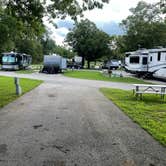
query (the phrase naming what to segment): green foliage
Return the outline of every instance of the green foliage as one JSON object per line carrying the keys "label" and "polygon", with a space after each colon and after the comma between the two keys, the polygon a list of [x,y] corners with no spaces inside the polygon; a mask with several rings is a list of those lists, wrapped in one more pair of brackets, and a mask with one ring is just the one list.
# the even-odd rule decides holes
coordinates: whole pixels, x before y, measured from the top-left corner
{"label": "green foliage", "polygon": [[43,48],[43,53],[44,55],[48,55],[54,53],[56,46],[55,41],[52,40],[48,38],[46,40],[42,40],[42,43],[41,41]]}
{"label": "green foliage", "polygon": [[59,1],[55,0],[51,0],[52,4],[50,5],[48,5],[47,10],[50,14],[51,12],[52,17],[58,17],[63,19],[64,18],[68,15],[70,15],[72,19],[76,19],[78,15],[82,16],[83,15],[83,11],[95,9],[93,8],[101,8],[103,7],[103,3],[107,3],[110,1],[108,0],[80,0],[63,0]]}
{"label": "green foliage", "polygon": [[124,58],[124,54],[122,53],[124,53],[126,48],[125,41],[123,36],[119,36],[113,35],[115,36],[111,36],[109,40],[110,54],[106,54],[108,55],[102,57],[101,60],[106,61],[110,60],[111,59],[116,59],[123,60]]}
{"label": "green foliage", "polygon": [[44,30],[44,27],[42,19],[44,16],[45,11],[44,8],[44,3],[43,3],[39,0],[30,0],[32,1],[26,0],[22,1],[14,0],[10,0],[6,2],[6,5],[5,12],[12,17],[18,20],[17,21],[17,22],[21,22],[23,25],[22,37],[25,38],[30,37],[28,38],[33,38],[37,36],[37,37],[43,34]]}
{"label": "green foliage", "polygon": [[30,40],[24,39],[26,40],[21,40],[17,41],[16,45],[18,52],[22,52],[28,54],[32,56],[33,63],[38,63],[42,61],[43,59],[43,54],[42,45],[36,40]]}
{"label": "green foliage", "polygon": [[137,78],[125,77],[110,77],[112,78],[104,76],[103,74],[97,71],[68,71],[64,73],[65,76],[70,77],[82,79],[96,80],[105,81],[117,82],[132,83],[141,83],[139,84],[143,83],[141,84],[147,83],[142,80],[136,79]]}
{"label": "green foliage", "polygon": [[20,70],[16,71],[16,73],[23,74],[31,74],[35,72],[36,71],[28,69],[26,70]]}
{"label": "green foliage", "polygon": [[9,50],[14,48],[15,46],[14,42],[13,42],[15,38],[16,38],[18,34],[17,29],[18,25],[17,24],[16,19],[4,13],[4,12],[1,8],[0,13],[0,37],[1,35],[0,40],[0,52],[6,51],[10,51]]}
{"label": "green foliage", "polygon": [[152,94],[147,94],[143,96],[143,100],[142,101],[138,100],[133,96],[132,91],[128,91],[115,89],[101,88],[101,92],[108,98],[111,100],[123,111],[135,122],[137,122],[140,126],[146,130],[157,140],[161,143],[166,146],[166,101],[161,101],[160,97]]}
{"label": "green foliage", "polygon": [[[14,79],[10,77],[4,77],[0,76],[0,84],[1,82],[0,91],[0,107],[2,107],[7,104],[19,97],[15,94],[15,88]],[[36,87],[42,83],[43,82],[38,80],[34,80],[22,78],[20,80],[20,86],[21,84],[23,94],[31,90]]]}
{"label": "green foliage", "polygon": [[66,47],[56,45],[55,41],[54,41],[51,39],[49,39],[48,36],[46,40],[42,40],[43,51],[44,55],[47,55],[55,53],[63,57],[68,58],[69,58],[69,59],[74,57],[75,53],[72,52],[74,51],[64,48]]}
{"label": "green foliage", "polygon": [[64,47],[60,46],[56,46],[55,51],[54,52],[60,55],[65,58],[71,59],[72,58],[76,55],[71,49],[67,49]]}
{"label": "green foliage", "polygon": [[159,6],[155,4],[149,4],[143,1],[140,1],[136,7],[131,9],[130,10],[132,14],[133,15],[128,16],[126,20],[123,20],[121,25],[123,26],[126,31],[126,36],[125,34],[124,39],[126,46],[126,51],[129,51],[138,49],[138,47],[148,48],[152,48],[156,46],[165,46],[166,44],[166,33],[165,28],[166,30],[166,23],[161,15],[162,13]]}
{"label": "green foliage", "polygon": [[109,36],[105,33],[99,30],[94,23],[86,19],[87,20],[83,20],[79,23],[76,23],[75,27],[73,29],[70,33],[68,33],[66,40],[68,43],[78,55],[84,58],[89,62],[98,59],[104,55],[109,54],[110,49],[109,49],[108,45],[109,41]]}
{"label": "green foliage", "polygon": [[[39,40],[37,38],[39,34],[33,32],[33,27],[29,28],[27,28],[27,24],[25,21],[25,23],[20,19],[16,18],[12,13],[11,15],[8,8],[5,9],[5,10],[1,8],[0,13],[0,37],[1,35],[0,42],[0,53],[3,52],[8,52],[14,50],[32,55],[33,59],[33,62],[41,62],[43,54],[42,51],[42,47]],[[35,25],[39,28],[38,31],[40,28],[40,26]]]}
{"label": "green foliage", "polygon": [[[83,10],[91,10],[96,7],[102,8],[103,3],[108,3],[109,0],[97,0],[93,1],[89,0],[81,0],[83,1],[71,0],[67,1],[65,0],[59,1],[55,0],[51,0],[51,3],[46,3],[46,0],[40,1],[42,0],[0,0],[0,53],[15,50],[22,51],[26,53],[31,54],[34,62],[40,62],[42,59],[42,53],[47,54],[52,53],[55,51],[59,53],[68,57],[72,57],[73,53],[64,48],[56,47],[52,40],[48,40],[43,43],[41,39],[45,32],[46,32],[45,27],[43,23],[43,16],[61,17],[65,17],[66,15],[70,15],[74,19],[76,19],[77,15],[82,15]],[[43,47],[43,53],[42,50],[42,45]],[[51,17],[50,20],[51,22]]]}

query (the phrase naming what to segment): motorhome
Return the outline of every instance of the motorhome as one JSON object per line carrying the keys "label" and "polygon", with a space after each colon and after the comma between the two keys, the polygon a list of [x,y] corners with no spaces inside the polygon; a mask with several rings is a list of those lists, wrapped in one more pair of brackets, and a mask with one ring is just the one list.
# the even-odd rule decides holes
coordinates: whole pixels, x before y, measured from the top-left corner
{"label": "motorhome", "polygon": [[1,66],[2,64],[1,69],[4,70],[15,70],[24,69],[30,65],[32,60],[31,56],[26,54],[20,53],[11,52],[7,53],[2,53],[1,58]]}
{"label": "motorhome", "polygon": [[147,75],[147,74],[151,75],[162,68],[166,68],[166,48],[159,48],[155,49],[143,49],[131,52],[126,52],[125,63],[125,69],[130,72],[133,73],[135,73],[141,75]]}

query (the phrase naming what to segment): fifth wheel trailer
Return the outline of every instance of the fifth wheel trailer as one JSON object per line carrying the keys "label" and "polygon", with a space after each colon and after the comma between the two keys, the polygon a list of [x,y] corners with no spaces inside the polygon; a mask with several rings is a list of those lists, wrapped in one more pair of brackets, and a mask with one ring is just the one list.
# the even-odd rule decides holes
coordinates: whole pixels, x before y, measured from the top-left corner
{"label": "fifth wheel trailer", "polygon": [[139,75],[146,76],[151,76],[158,71],[164,68],[166,68],[166,48],[157,48],[155,49],[143,49],[131,52],[127,52],[126,54],[125,61],[125,66],[126,70],[132,73],[135,73]]}

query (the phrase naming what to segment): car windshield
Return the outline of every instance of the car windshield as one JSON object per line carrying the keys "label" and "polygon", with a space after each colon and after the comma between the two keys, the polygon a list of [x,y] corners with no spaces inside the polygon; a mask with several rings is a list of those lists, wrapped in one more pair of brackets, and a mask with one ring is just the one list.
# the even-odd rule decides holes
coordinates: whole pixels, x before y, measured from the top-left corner
{"label": "car windshield", "polygon": [[10,63],[15,62],[15,55],[13,54],[5,54],[4,56],[3,54],[2,61],[3,62],[9,62]]}

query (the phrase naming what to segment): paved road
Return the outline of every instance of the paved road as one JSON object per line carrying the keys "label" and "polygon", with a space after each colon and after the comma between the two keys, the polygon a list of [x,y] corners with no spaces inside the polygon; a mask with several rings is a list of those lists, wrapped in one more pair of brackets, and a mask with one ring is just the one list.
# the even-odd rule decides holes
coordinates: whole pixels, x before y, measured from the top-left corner
{"label": "paved road", "polygon": [[30,75],[22,75],[20,76],[42,79],[46,81],[43,84],[34,90],[21,97],[17,100],[0,110],[0,166],[166,166],[166,148],[163,147],[148,134],[136,124],[133,122],[111,102],[104,97],[98,90],[98,88],[103,86],[119,88],[130,89],[130,85],[114,83],[108,83],[97,81],[80,80],[78,79],[66,78],[60,75],[55,76],[39,74],[34,74]]}

